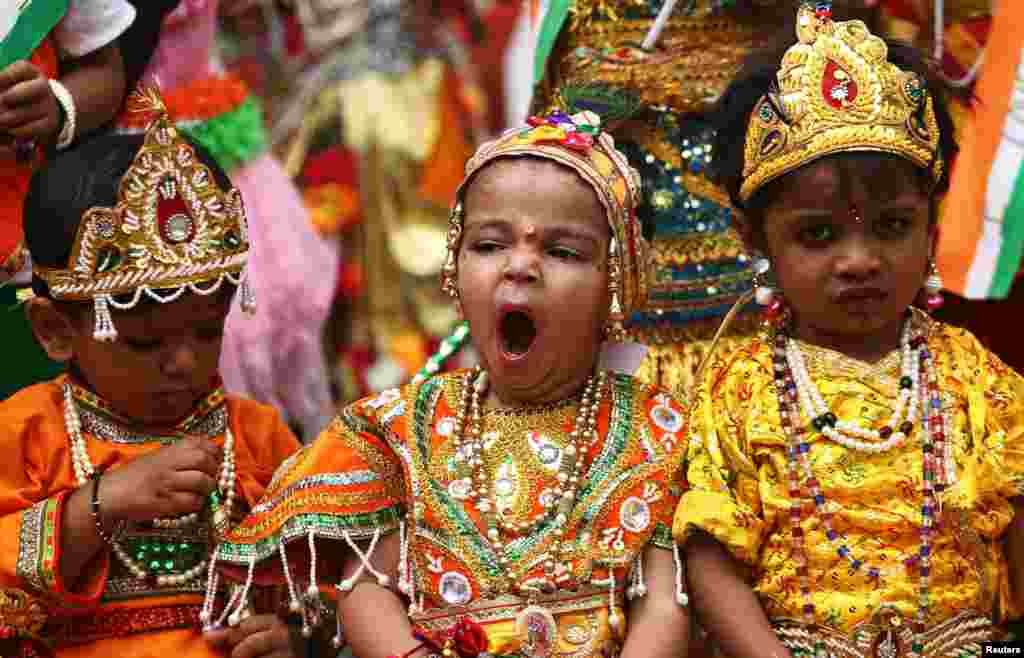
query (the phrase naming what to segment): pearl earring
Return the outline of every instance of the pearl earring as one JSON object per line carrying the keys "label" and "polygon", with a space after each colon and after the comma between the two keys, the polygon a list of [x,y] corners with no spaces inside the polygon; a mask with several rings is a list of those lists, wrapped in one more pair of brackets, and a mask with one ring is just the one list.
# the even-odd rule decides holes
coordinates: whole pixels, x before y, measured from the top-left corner
{"label": "pearl earring", "polygon": [[775,292],[774,288],[766,284],[764,280],[771,267],[770,262],[767,258],[761,257],[755,260],[754,265],[754,274],[753,281],[755,289],[755,299],[758,304],[766,307],[772,304],[775,297]]}

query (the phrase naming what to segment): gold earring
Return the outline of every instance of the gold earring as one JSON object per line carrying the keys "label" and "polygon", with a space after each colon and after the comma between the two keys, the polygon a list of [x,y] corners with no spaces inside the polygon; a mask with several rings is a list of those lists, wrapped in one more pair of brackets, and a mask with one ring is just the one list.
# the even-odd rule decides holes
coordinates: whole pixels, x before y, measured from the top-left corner
{"label": "gold earring", "polygon": [[620,298],[621,269],[619,259],[616,239],[612,238],[609,244],[609,285],[610,300],[609,317],[606,323],[604,332],[606,339],[615,342],[624,342],[626,338],[626,332],[624,326],[625,319]]}
{"label": "gold earring", "polygon": [[456,203],[450,211],[447,235],[447,255],[442,271],[441,291],[454,300],[459,300],[457,284],[457,254],[461,237],[463,216],[461,203]]}

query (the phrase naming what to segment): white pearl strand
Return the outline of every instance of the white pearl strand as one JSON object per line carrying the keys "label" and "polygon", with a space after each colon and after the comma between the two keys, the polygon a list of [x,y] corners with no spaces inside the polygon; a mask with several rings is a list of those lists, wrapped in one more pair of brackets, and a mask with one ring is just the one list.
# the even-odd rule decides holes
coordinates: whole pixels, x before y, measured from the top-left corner
{"label": "white pearl strand", "polygon": [[[65,425],[69,438],[73,469],[79,486],[85,486],[95,474],[95,469],[89,457],[86,443],[82,434],[81,422],[74,400],[71,385],[67,382],[64,386],[64,413]],[[222,510],[230,520],[235,495],[234,486],[234,438],[230,428],[226,428],[224,447],[224,457],[219,482],[220,490],[226,492]],[[180,574],[156,576],[156,584],[161,587],[183,585],[200,576],[207,565],[208,561],[204,560],[192,568]],[[149,575],[148,571],[131,557],[118,541],[114,541],[112,545],[113,552],[132,575],[139,579],[146,579]],[[174,521],[179,525],[158,525],[154,522],[155,527],[182,527],[195,522],[185,520],[191,517],[198,519],[198,513],[192,513],[180,519],[156,519],[163,522]]]}
{"label": "white pearl strand", "polygon": [[[469,498],[487,519],[486,538],[491,544],[501,566],[507,571],[509,561],[501,541],[498,525],[502,522],[492,510],[488,480],[481,455],[485,449],[482,428],[481,399],[488,390],[487,374],[478,368],[467,374],[460,409],[457,416],[457,434],[460,438],[458,451],[473,470],[473,483]],[[569,515],[574,504],[585,445],[596,439],[597,418],[607,381],[607,373],[601,372],[587,380],[570,438],[572,442],[563,448],[563,454],[557,478],[558,484],[549,504],[548,514],[557,511],[554,518],[556,545],[560,547]],[[549,578],[555,575],[555,563],[549,552],[543,559],[546,574]],[[530,522],[504,523],[509,528],[524,531],[533,526]],[[467,427],[467,416],[472,424]]]}
{"label": "white pearl strand", "polygon": [[[852,450],[870,453],[883,453],[902,445],[908,437],[900,428],[906,411],[905,420],[912,423],[917,419],[920,401],[920,348],[912,348],[911,323],[908,319],[901,334],[901,379],[904,375],[912,380],[911,389],[900,387],[899,394],[891,419],[886,425],[892,429],[892,434],[884,440],[878,430],[861,427],[855,422],[839,420],[832,426],[826,426],[819,431],[828,438]],[[802,353],[796,341],[791,338],[787,340],[785,355],[797,389],[800,403],[804,413],[811,421],[830,412],[820,392],[811,379]]]}

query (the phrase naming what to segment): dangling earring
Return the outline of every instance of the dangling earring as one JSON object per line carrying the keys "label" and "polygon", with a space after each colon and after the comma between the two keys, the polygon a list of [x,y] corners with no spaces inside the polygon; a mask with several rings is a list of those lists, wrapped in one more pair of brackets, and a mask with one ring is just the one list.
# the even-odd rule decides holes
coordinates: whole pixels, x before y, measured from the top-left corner
{"label": "dangling earring", "polygon": [[755,290],[755,300],[761,306],[767,307],[771,305],[775,298],[775,290],[765,280],[771,266],[769,260],[764,257],[759,257],[755,259],[753,270],[753,283]]}
{"label": "dangling earring", "polygon": [[926,306],[929,311],[933,311],[943,306],[944,300],[942,293],[943,287],[943,282],[936,265],[934,258],[929,259],[929,274],[925,281],[924,288],[926,296]]}
{"label": "dangling earring", "polygon": [[606,340],[613,342],[626,342],[626,332],[624,326],[625,319],[620,298],[621,270],[616,239],[612,238],[609,244],[609,255],[608,262],[609,276],[608,283],[610,299],[609,317],[604,328],[604,336]]}

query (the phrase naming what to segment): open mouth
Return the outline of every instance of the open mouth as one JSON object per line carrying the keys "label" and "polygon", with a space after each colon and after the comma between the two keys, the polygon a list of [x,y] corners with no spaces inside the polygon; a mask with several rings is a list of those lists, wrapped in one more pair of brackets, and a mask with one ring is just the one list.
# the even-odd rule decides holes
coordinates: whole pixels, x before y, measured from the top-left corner
{"label": "open mouth", "polygon": [[521,310],[512,310],[503,314],[499,326],[503,350],[509,356],[514,358],[523,356],[529,351],[536,339],[537,335],[536,325],[528,313]]}

